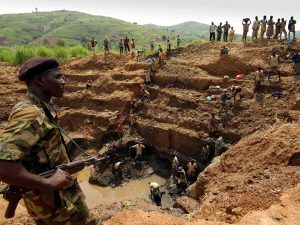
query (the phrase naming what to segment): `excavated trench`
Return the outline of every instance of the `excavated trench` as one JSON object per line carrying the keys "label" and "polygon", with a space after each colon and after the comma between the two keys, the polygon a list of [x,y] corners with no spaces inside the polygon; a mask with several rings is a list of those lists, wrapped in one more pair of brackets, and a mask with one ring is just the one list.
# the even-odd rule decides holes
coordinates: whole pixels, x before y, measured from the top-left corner
{"label": "excavated trench", "polygon": [[[102,137],[101,141],[92,141],[81,138],[74,139],[76,142],[85,152],[90,153],[89,149],[98,149],[105,146],[107,147],[105,151],[100,154],[105,155],[109,155],[111,159],[93,169],[89,168],[79,173],[78,178],[80,184],[87,199],[86,200],[89,207],[93,208],[100,204],[107,204],[139,198],[145,199],[147,201],[151,201],[149,193],[149,182],[157,182],[161,187],[161,191],[165,192],[162,198],[162,205],[166,207],[173,207],[177,197],[181,197],[182,193],[178,193],[178,189],[173,182],[172,171],[171,165],[173,156],[173,151],[169,151],[159,150],[149,143],[143,143],[147,146],[144,151],[142,160],[135,163],[135,151],[129,147],[136,144],[138,140],[144,140],[144,138],[139,136],[133,138],[123,137],[124,141],[117,140],[117,134],[112,132]],[[197,175],[208,166],[210,162],[214,157],[213,144],[209,143],[212,149],[206,157],[199,155],[198,160],[199,166],[197,170]],[[122,168],[122,178],[115,181],[112,171],[113,166],[116,161],[121,161],[123,165]],[[185,169],[189,161],[192,157],[187,154],[178,153],[179,160]],[[70,142],[67,147],[73,149],[71,157],[74,158],[81,155],[79,151],[73,151],[77,148]],[[188,180],[190,186],[196,179]]]}

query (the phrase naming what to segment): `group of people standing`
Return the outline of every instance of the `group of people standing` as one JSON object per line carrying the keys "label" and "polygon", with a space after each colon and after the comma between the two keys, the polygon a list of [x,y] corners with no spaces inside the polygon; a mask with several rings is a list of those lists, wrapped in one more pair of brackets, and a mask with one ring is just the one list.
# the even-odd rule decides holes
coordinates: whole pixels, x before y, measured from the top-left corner
{"label": "group of people standing", "polygon": [[[292,39],[295,39],[295,27],[296,21],[292,16],[288,22],[288,34],[286,28],[287,21],[283,18],[278,18],[276,23],[273,19],[273,16],[270,16],[269,20],[267,20],[267,16],[263,16],[261,20],[258,19],[258,15],[253,22],[253,24],[249,18],[245,18],[242,20],[243,30],[243,36],[242,38],[243,42],[247,42],[247,36],[249,28],[252,23],[252,40],[257,38],[263,39],[266,34],[267,39],[282,39],[282,35],[284,34],[284,39],[291,39],[291,34],[293,35]],[[235,31],[226,20],[226,24],[222,25],[222,21],[218,26],[212,22],[209,29],[210,35],[210,41],[215,41],[216,38],[220,42],[223,34],[223,42],[232,42],[234,37]],[[260,30],[260,35],[258,34]],[[217,38],[215,37],[217,33]]]}
{"label": "group of people standing", "polygon": [[210,29],[210,41],[215,41],[216,33],[217,35],[217,41],[221,41],[222,35],[223,33],[223,40],[224,42],[228,42],[228,37],[230,42],[231,41],[232,43],[234,32],[233,27],[231,27],[227,20],[226,22],[223,26],[222,23],[222,22],[218,25],[220,26],[215,25],[213,21],[209,29]]}
{"label": "group of people standing", "polygon": [[[118,44],[119,48],[120,55],[121,54],[123,54],[125,50],[125,52],[130,52],[130,49],[133,50],[136,48],[136,44],[135,39],[131,39],[131,42],[127,35],[124,39],[120,39]],[[98,43],[97,42],[94,37],[93,37],[91,41],[90,41],[92,49],[94,54],[96,54],[96,48]],[[105,53],[108,53],[109,51],[110,46],[109,42],[107,38],[105,38],[103,42],[104,48]]]}
{"label": "group of people standing", "polygon": [[[271,15],[268,21],[266,14],[260,21],[257,16],[256,16],[252,26],[253,33],[252,34],[252,39],[258,39],[258,34],[260,30],[260,39],[263,39],[266,34],[267,39],[271,39],[272,38],[277,40],[279,38],[281,41],[283,33],[284,35],[284,39],[291,39],[291,32],[293,35],[292,39],[295,39],[295,28],[296,20],[294,20],[293,15],[288,22],[288,33],[287,35],[286,27],[287,21],[283,18],[278,18],[276,23],[274,22],[273,17]],[[251,23],[250,19],[248,18],[247,18],[243,20],[243,39],[245,34],[246,36]],[[249,23],[244,21],[246,20],[250,22]]]}

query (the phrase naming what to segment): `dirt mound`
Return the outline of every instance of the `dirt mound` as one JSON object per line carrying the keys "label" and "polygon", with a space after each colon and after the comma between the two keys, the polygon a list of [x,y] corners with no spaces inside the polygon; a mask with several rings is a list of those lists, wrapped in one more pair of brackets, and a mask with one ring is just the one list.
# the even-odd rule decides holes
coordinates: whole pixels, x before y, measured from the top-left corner
{"label": "dirt mound", "polygon": [[[242,218],[238,223],[232,223],[235,225],[283,225],[281,224],[290,225],[298,225],[300,220],[300,216],[299,212],[300,208],[300,184],[296,188],[291,189],[282,196],[279,203],[270,207],[270,208],[264,211],[256,211],[249,213]],[[161,225],[223,225],[228,225],[228,223],[218,221],[208,221],[200,219],[195,219],[198,217],[194,214],[190,214],[185,217],[177,218],[157,212],[144,212],[140,210],[134,209],[136,210],[124,210],[123,212],[116,214],[113,218],[103,224],[106,225],[112,225],[116,224],[133,225],[131,224],[140,225],[150,225],[154,224]],[[216,217],[212,217],[213,220],[217,219]]]}
{"label": "dirt mound", "polygon": [[223,77],[224,75],[228,75],[232,77],[234,77],[239,74],[247,74],[251,72],[254,72],[257,68],[251,65],[246,64],[245,62],[241,61],[237,58],[230,56],[226,57],[219,58],[216,62],[206,65],[198,66],[202,69],[213,75]]}
{"label": "dirt mound", "polygon": [[207,219],[214,217],[221,221],[233,222],[238,220],[242,216],[251,211],[261,209],[265,209],[278,202],[283,191],[296,186],[300,178],[299,166],[290,166],[288,162],[300,152],[300,142],[298,138],[300,134],[300,130],[298,124],[285,124],[275,130],[271,130],[249,136],[231,148],[219,158],[215,159],[213,163],[202,172],[199,176],[196,183],[190,187],[190,195],[199,200],[201,204],[200,216]]}

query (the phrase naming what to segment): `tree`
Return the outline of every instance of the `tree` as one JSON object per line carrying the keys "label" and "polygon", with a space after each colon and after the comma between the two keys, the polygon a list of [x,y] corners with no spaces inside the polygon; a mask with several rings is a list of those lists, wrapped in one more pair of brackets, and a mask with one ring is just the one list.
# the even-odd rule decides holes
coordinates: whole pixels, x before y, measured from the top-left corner
{"label": "tree", "polygon": [[61,39],[57,39],[56,45],[57,43],[57,45],[62,47],[65,46],[65,41]]}
{"label": "tree", "polygon": [[162,35],[162,40],[165,41],[166,41],[167,38],[166,35]]}
{"label": "tree", "polygon": [[80,39],[80,43],[83,44],[88,42],[88,39],[84,36],[83,35]]}
{"label": "tree", "polygon": [[44,46],[45,45],[49,45],[50,44],[48,40],[48,39],[45,38],[43,41]]}

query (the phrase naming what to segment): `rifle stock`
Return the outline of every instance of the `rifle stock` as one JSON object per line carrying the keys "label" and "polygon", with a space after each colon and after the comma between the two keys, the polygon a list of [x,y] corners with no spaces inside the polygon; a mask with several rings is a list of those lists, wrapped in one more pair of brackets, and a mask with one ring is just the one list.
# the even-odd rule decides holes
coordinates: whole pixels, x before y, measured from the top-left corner
{"label": "rifle stock", "polygon": [[[3,198],[8,201],[8,205],[5,212],[5,218],[12,218],[14,217],[17,206],[22,197],[22,194],[29,190],[28,189],[17,187],[10,185],[8,185],[4,187],[4,188],[0,193],[1,194],[3,194]],[[104,157],[97,159],[92,157],[87,159],[80,160],[71,162],[67,164],[62,164],[57,166],[57,169],[60,169],[65,171],[71,174],[79,172],[81,170],[87,166],[93,165],[97,165],[97,164],[110,157],[106,156],[108,157]],[[54,169],[38,174],[39,175],[47,178],[51,176],[55,173],[56,169]]]}

